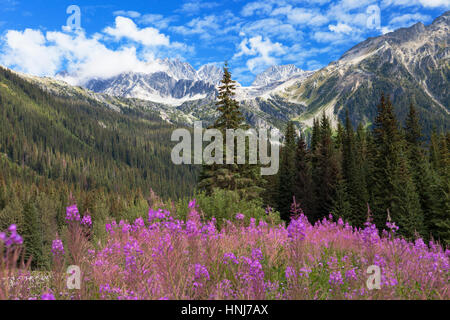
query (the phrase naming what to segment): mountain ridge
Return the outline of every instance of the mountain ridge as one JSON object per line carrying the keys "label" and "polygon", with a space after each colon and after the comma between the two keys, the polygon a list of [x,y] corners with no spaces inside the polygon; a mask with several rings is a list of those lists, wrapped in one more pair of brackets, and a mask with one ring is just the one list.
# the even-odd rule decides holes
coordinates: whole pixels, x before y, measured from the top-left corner
{"label": "mountain ridge", "polygon": [[[444,129],[450,127],[449,107],[450,103],[449,81],[450,77],[450,50],[448,45],[450,30],[450,10],[426,26],[420,23],[376,37],[371,37],[347,50],[339,59],[316,71],[304,71],[294,65],[272,66],[257,76],[251,86],[245,87],[238,83],[235,97],[241,104],[242,110],[249,123],[256,126],[282,128],[288,120],[294,120],[299,128],[305,130],[312,125],[312,120],[324,112],[331,118],[334,126],[339,119],[343,120],[345,108],[349,110],[352,124],[362,122],[370,125],[376,113],[376,106],[382,91],[390,95],[400,120],[404,120],[409,103],[415,103],[427,133],[434,126]],[[168,122],[179,122],[189,124],[196,120],[213,121],[216,112],[214,102],[217,92],[217,84],[223,73],[216,65],[205,65],[196,70],[187,63],[166,58],[158,62],[166,67],[150,74],[140,73],[125,73],[109,79],[94,79],[87,83],[84,95],[100,99],[112,107],[125,105],[142,108],[157,113]],[[65,84],[39,80],[34,76],[33,81],[41,82],[41,86],[59,86],[59,90],[73,91]]]}

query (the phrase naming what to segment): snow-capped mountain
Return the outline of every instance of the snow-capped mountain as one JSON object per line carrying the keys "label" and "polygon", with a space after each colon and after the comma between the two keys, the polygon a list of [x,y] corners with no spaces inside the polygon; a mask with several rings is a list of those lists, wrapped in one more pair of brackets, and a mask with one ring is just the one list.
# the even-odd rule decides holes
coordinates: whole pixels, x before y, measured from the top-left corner
{"label": "snow-capped mountain", "polygon": [[181,77],[178,79],[165,72],[158,72],[150,74],[129,72],[107,79],[94,79],[87,82],[84,87],[93,91],[119,97],[140,99],[177,106],[186,101],[203,99],[209,97],[214,99],[215,93],[215,87],[213,84],[199,80],[194,80]]}
{"label": "snow-capped mountain", "polygon": [[[159,59],[154,62],[157,66],[154,72],[127,72],[106,79],[94,78],[83,83],[82,86],[93,91],[119,97],[140,99],[174,106],[178,106],[187,101],[209,98],[213,99],[216,94],[216,86],[222,78],[223,72],[220,68],[210,64],[200,67],[198,71],[193,68],[189,63],[181,61],[177,59],[167,59]],[[67,74],[60,74],[59,77],[62,81]]]}
{"label": "snow-capped mountain", "polygon": [[289,65],[273,66],[267,69],[263,72],[257,76],[251,86],[257,87],[266,86],[274,82],[283,81],[290,79],[294,76],[302,75],[308,72],[299,68],[291,64]]}
{"label": "snow-capped mountain", "polygon": [[187,80],[199,80],[196,70],[187,62],[183,62],[177,59],[170,59],[166,58],[164,59],[156,59],[156,63],[163,67],[164,72],[168,75],[176,80],[186,79]]}
{"label": "snow-capped mountain", "polygon": [[[271,67],[256,77],[252,85],[247,87],[237,84],[235,99],[239,100],[243,113],[251,125],[282,128],[288,120],[295,120],[301,129],[311,126],[313,119],[325,112],[336,124],[338,119],[343,119],[347,108],[353,125],[373,122],[381,93],[389,94],[400,120],[404,120],[410,103],[414,103],[426,131],[436,124],[443,129],[450,127],[450,46],[450,11],[435,19],[429,26],[418,23],[408,28],[402,28],[384,35],[367,39],[344,53],[340,59],[317,71],[304,71],[292,65]],[[190,123],[195,120],[213,121],[217,115],[214,102],[217,92],[217,85],[222,76],[222,70],[214,65],[205,65],[196,70],[186,62],[165,59],[157,61],[158,65],[154,72],[143,73],[130,72],[117,75],[108,79],[91,79],[82,86],[90,90],[70,86],[66,83],[33,77],[32,81],[40,82],[41,86],[59,94],[81,94],[97,100],[116,110],[126,106],[142,108],[157,113],[166,121]],[[59,78],[64,78],[68,74],[61,74]]]}
{"label": "snow-capped mountain", "polygon": [[[98,92],[120,97],[141,99],[159,103],[164,103],[174,106],[178,106],[187,101],[209,98],[214,99],[217,92],[217,88],[223,75],[223,70],[212,64],[203,65],[197,71],[188,63],[177,60],[164,59],[155,61],[158,65],[157,72],[149,73],[128,72],[106,79],[91,79],[82,85],[86,88]],[[272,66],[256,77],[255,82],[249,87],[238,86],[236,98],[240,101],[265,96],[271,93],[288,80],[293,79],[305,79],[314,72],[304,71],[292,65],[285,66]]]}
{"label": "snow-capped mountain", "polygon": [[197,72],[197,75],[200,80],[216,85],[219,84],[223,76],[223,70],[220,68],[212,64],[209,64],[201,66]]}
{"label": "snow-capped mountain", "polygon": [[354,126],[359,122],[372,122],[381,93],[389,94],[400,120],[404,120],[410,103],[414,103],[424,123],[432,123],[438,119],[446,126],[450,126],[450,92],[449,88],[450,70],[450,10],[434,20],[432,24],[426,26],[421,23],[417,23],[407,28],[402,28],[378,37],[369,38],[349,50],[337,61],[318,71],[304,82],[288,87],[281,96],[287,101],[307,104],[309,111],[297,119],[306,126],[311,125],[314,117],[321,113],[325,112],[336,120],[345,116],[345,109],[349,110]]}

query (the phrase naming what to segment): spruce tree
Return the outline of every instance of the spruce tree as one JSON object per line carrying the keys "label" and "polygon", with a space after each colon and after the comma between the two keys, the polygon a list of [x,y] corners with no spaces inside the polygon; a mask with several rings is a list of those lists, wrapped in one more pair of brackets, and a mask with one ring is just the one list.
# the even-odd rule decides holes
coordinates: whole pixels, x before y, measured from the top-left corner
{"label": "spruce tree", "polygon": [[437,192],[436,188],[437,182],[432,174],[432,170],[426,157],[422,145],[422,139],[421,130],[418,117],[414,106],[411,102],[408,115],[405,124],[405,138],[407,143],[409,163],[411,170],[414,183],[419,197],[420,203],[424,218],[424,235],[428,237],[433,229],[433,221],[437,210],[436,205],[440,200],[436,198]]}
{"label": "spruce tree", "polygon": [[301,207],[306,216],[312,221],[313,217],[313,211],[315,202],[314,197],[312,180],[311,161],[311,156],[306,144],[303,134],[301,134],[297,142],[295,157],[295,181],[294,190],[295,196]]}
{"label": "spruce tree", "polygon": [[[249,127],[243,123],[244,119],[239,107],[239,103],[234,98],[236,83],[233,79],[226,63],[223,69],[224,74],[219,87],[219,92],[216,104],[219,116],[210,128],[218,129],[222,133],[223,139],[223,164],[217,164],[215,163],[210,165],[204,164],[199,179],[198,187],[204,190],[210,195],[214,189],[224,189],[237,191],[242,198],[257,198],[263,190],[261,186],[262,182],[258,165],[244,164],[237,164],[237,147],[236,143],[237,139],[235,137],[234,164],[226,164],[226,129],[232,129],[236,130],[241,129],[245,130]],[[248,160],[248,144],[246,141],[246,160]]]}
{"label": "spruce tree", "polygon": [[43,231],[41,227],[41,219],[32,199],[26,202],[23,209],[24,225],[24,245],[26,249],[26,258],[32,258],[31,264],[32,268],[40,268],[43,264]]}
{"label": "spruce tree", "polygon": [[[350,119],[349,114],[347,109],[346,113],[345,126],[342,142],[342,166],[343,186],[339,186],[338,194],[341,202],[341,207],[345,206],[340,210],[344,210],[347,206],[351,207],[345,211],[348,215],[342,215],[354,226],[361,227],[365,221],[366,217],[366,208],[368,199],[366,186],[363,161],[361,156],[358,152],[357,147],[361,148],[363,146],[357,146],[356,138]],[[341,197],[347,195],[346,199],[348,202],[348,206]],[[362,135],[361,128],[360,129],[359,135]]]}
{"label": "spruce tree", "polygon": [[406,143],[399,131],[397,122],[392,105],[389,98],[385,99],[384,95],[382,95],[378,107],[378,113],[374,123],[375,127],[373,133],[374,137],[372,146],[373,158],[372,171],[370,175],[371,183],[373,187],[371,207],[374,215],[374,220],[379,229],[385,228],[387,216],[387,210],[390,211],[392,219],[398,224],[400,228],[399,232],[408,237],[413,237],[416,232],[423,233],[423,216],[418,196],[411,175],[406,150]]}
{"label": "spruce tree", "polygon": [[431,232],[434,238],[447,245],[450,245],[450,154],[449,147],[447,143],[447,137],[441,133],[438,146],[439,148],[439,157],[437,165],[437,168],[434,173],[437,181],[437,186],[435,190],[437,201],[437,207],[431,219]]}
{"label": "spruce tree", "polygon": [[313,177],[316,203],[315,210],[315,220],[318,220],[332,212],[334,206],[336,195],[336,191],[339,180],[339,167],[337,155],[332,138],[332,132],[330,120],[326,116],[324,112],[320,122],[320,137],[319,142],[314,153],[315,160],[314,167],[314,173]]}
{"label": "spruce tree", "polygon": [[295,194],[295,190],[294,190],[296,174],[295,168],[296,162],[295,163],[296,147],[296,136],[294,124],[291,120],[287,125],[285,133],[285,139],[283,147],[281,148],[280,155],[279,181],[278,186],[279,186],[278,193],[277,209],[280,213],[281,218],[288,222],[290,215],[290,211],[293,197]]}

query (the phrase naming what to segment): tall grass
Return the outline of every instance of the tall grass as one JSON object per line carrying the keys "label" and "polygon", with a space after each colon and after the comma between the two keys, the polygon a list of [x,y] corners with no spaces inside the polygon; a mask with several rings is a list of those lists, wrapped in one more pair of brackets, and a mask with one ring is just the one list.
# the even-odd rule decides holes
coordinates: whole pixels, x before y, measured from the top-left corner
{"label": "tall grass", "polygon": [[[58,241],[54,243],[54,263],[51,280],[44,286],[30,290],[26,282],[17,282],[11,288],[5,280],[27,269],[26,265],[17,263],[21,247],[21,243],[6,245],[0,240],[1,299],[220,299],[449,299],[450,252],[433,241],[426,245],[421,238],[411,241],[394,236],[397,228],[392,222],[381,233],[368,221],[363,229],[354,228],[339,219],[336,223],[331,216],[312,225],[301,212],[294,217],[288,225],[269,223],[263,219],[257,220],[241,213],[225,220],[219,230],[214,217],[210,219],[200,211],[195,200],[188,203],[186,219],[174,218],[168,210],[151,208],[146,219],[138,218],[132,223],[124,221],[105,224],[106,238],[96,244],[89,240],[89,225],[82,224],[83,218],[67,219],[69,234],[64,241],[64,246]],[[69,290],[65,285],[66,276],[65,269],[68,264],[78,264],[82,271],[81,290]],[[380,266],[381,273],[380,289],[369,290],[366,284],[369,275],[366,270],[372,265]],[[76,207],[70,206],[67,214],[72,218]]]}

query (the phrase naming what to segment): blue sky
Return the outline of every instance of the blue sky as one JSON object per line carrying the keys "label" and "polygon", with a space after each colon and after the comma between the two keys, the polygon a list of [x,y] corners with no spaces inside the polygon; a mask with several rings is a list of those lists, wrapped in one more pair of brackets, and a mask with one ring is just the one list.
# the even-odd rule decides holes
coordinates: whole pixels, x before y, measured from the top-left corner
{"label": "blue sky", "polygon": [[[245,1],[241,0],[211,1],[188,0],[182,1],[165,0],[89,1],[73,0],[69,1],[55,0],[38,1],[10,0],[0,0],[0,63],[15,70],[42,76],[51,76],[64,69],[77,74],[77,81],[81,82],[90,77],[108,77],[124,71],[145,71],[159,68],[154,62],[157,58],[178,58],[191,64],[196,68],[209,63],[221,65],[226,59],[229,63],[235,79],[245,85],[250,84],[258,73],[275,64],[294,64],[302,69],[311,70],[319,68],[337,59],[349,48],[371,36],[377,36],[398,28],[408,26],[420,21],[427,24],[450,8],[450,0],[342,0],[338,1],[320,0],[287,0]],[[80,22],[81,29],[71,29],[64,27],[70,14],[65,13],[69,5],[76,5],[81,9]]]}

